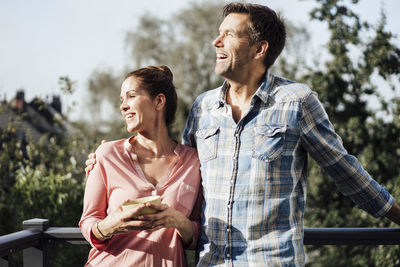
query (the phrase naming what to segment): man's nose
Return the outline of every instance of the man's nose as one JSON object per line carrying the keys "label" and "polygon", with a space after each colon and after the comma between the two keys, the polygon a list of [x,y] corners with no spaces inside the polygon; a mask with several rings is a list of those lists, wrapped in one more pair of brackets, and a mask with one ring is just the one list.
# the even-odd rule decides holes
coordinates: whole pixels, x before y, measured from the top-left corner
{"label": "man's nose", "polygon": [[222,41],[222,35],[219,35],[213,42],[213,46],[215,47],[219,47],[223,46],[223,41],[222,43],[223,39]]}

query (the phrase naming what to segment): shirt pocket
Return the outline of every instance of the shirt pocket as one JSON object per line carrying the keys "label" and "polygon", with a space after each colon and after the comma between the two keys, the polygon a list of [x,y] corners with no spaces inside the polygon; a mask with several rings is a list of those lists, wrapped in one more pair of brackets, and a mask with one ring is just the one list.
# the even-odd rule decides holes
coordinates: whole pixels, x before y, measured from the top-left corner
{"label": "shirt pocket", "polygon": [[217,148],[219,132],[219,127],[215,128],[206,128],[200,129],[196,131],[197,147],[199,158],[201,162],[206,162],[212,159],[215,159],[217,155]]}
{"label": "shirt pocket", "polygon": [[176,201],[179,205],[181,208],[181,212],[187,217],[189,217],[192,211],[194,204],[195,200],[197,199],[197,195],[198,193],[195,187],[183,182],[180,183],[178,192],[176,196],[177,197]]}
{"label": "shirt pocket", "polygon": [[255,126],[253,131],[254,135],[254,139],[252,157],[262,160],[266,162],[270,162],[274,160],[279,157],[282,153],[284,146],[285,140],[286,126],[278,125],[264,125],[260,126]]}

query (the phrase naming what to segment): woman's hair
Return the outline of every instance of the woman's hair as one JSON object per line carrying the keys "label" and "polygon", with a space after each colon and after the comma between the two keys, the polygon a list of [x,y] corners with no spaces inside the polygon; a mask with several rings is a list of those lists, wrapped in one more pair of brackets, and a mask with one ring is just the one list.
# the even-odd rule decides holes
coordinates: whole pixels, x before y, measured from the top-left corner
{"label": "woman's hair", "polygon": [[144,88],[153,99],[159,94],[164,94],[166,99],[165,120],[167,126],[173,123],[175,118],[175,114],[177,109],[177,98],[176,89],[173,83],[173,75],[170,69],[166,66],[149,66],[142,68],[138,69],[126,75],[124,80],[131,78],[136,78],[143,86],[143,90]]}

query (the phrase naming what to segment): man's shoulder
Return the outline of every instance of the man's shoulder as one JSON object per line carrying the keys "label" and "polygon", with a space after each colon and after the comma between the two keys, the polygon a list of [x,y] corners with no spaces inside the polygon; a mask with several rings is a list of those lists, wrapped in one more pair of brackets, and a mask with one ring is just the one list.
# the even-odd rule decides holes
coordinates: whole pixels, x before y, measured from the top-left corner
{"label": "man's shoulder", "polygon": [[306,97],[313,92],[308,85],[277,76],[275,76],[274,79],[273,88],[271,91],[271,96],[275,98],[277,100],[283,100],[281,101],[288,100],[298,100],[302,99]]}

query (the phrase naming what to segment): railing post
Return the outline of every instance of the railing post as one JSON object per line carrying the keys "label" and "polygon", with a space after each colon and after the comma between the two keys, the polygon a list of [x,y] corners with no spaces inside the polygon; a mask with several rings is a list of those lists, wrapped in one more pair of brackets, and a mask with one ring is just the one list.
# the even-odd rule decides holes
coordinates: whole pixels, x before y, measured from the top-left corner
{"label": "railing post", "polygon": [[3,258],[4,257],[0,257],[0,267],[8,267],[13,266],[13,262],[12,255],[9,255],[7,258],[7,256]]}
{"label": "railing post", "polygon": [[[36,246],[28,248],[23,251],[23,266],[26,267],[30,266],[31,267],[49,267],[49,262],[47,250],[47,244],[41,239]],[[49,219],[41,219],[36,218],[32,219],[23,221],[23,229],[38,229],[43,232],[49,227]]]}

